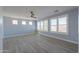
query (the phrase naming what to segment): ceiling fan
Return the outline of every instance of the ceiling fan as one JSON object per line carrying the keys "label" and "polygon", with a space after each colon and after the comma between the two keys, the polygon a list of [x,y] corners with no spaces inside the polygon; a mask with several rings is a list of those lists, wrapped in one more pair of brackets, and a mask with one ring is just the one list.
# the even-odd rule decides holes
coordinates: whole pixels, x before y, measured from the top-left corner
{"label": "ceiling fan", "polygon": [[30,17],[33,18],[37,18],[32,10],[30,13],[31,14]]}

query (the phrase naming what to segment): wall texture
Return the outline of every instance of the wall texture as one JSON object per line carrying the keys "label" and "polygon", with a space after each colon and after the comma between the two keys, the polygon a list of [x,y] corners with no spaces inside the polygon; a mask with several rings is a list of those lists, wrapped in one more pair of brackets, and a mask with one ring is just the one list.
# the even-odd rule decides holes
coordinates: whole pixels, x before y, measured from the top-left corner
{"label": "wall texture", "polygon": [[[8,37],[12,36],[21,35],[27,34],[33,32],[37,31],[36,30],[36,21],[32,21],[33,25],[29,25],[27,20],[27,25],[22,25],[21,23],[22,19],[19,19],[7,17],[6,18],[4,15],[3,20],[4,26],[3,24],[4,28],[4,37]],[[12,20],[18,20],[18,25],[14,25],[12,24]],[[26,21],[26,20],[25,19],[25,21]]]}
{"label": "wall texture", "polygon": [[[70,33],[66,34],[54,33],[49,31],[47,32],[41,32],[41,34],[47,35],[53,37],[59,38],[63,40],[75,43],[78,43],[78,9],[77,8],[66,12],[65,12],[55,15],[52,16],[47,18],[48,19],[52,18],[53,17],[60,16],[61,15],[68,14],[68,32]],[[49,19],[49,21],[50,21],[50,20]]]}

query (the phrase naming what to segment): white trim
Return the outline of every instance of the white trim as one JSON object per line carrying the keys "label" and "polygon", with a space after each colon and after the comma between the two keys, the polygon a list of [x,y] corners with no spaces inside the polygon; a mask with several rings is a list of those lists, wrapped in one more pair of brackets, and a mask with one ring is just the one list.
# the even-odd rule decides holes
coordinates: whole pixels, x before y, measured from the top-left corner
{"label": "white trim", "polygon": [[15,37],[19,36],[28,35],[35,33],[33,32],[26,34],[19,34],[13,35],[5,36],[2,38],[6,38]]}
{"label": "white trim", "polygon": [[73,41],[65,39],[64,39],[57,37],[45,34],[41,33],[40,34],[48,37],[55,38],[61,40],[72,43],[77,44],[79,43],[74,41]]}

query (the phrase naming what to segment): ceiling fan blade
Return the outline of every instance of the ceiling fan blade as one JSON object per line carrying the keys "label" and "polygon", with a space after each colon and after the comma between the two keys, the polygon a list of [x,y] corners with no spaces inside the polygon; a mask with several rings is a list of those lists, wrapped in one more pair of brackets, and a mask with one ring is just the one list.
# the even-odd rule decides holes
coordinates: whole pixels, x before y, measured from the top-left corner
{"label": "ceiling fan blade", "polygon": [[32,18],[37,18],[33,15],[31,15]]}

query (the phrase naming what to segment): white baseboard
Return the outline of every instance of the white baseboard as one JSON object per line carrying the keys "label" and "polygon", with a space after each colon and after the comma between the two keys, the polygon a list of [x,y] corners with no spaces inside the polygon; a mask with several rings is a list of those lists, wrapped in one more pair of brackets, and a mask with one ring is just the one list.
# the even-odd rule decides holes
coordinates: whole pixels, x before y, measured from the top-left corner
{"label": "white baseboard", "polygon": [[[47,37],[55,38],[61,40],[66,41],[71,43],[78,44],[78,42],[73,41],[65,39],[64,39],[57,37],[45,34],[41,33],[38,33]],[[7,36],[5,36],[2,38],[7,38],[19,36],[27,35],[35,33],[36,32],[30,32],[32,33],[24,34],[19,34]]]}
{"label": "white baseboard", "polygon": [[48,37],[55,38],[61,40],[72,43],[77,44],[79,43],[74,41],[73,41],[65,39],[64,39],[57,37],[45,34],[41,33],[40,34],[45,36]]}
{"label": "white baseboard", "polygon": [[25,34],[17,34],[13,35],[5,36],[2,38],[7,38],[19,36],[29,35],[35,33],[33,32]]}

